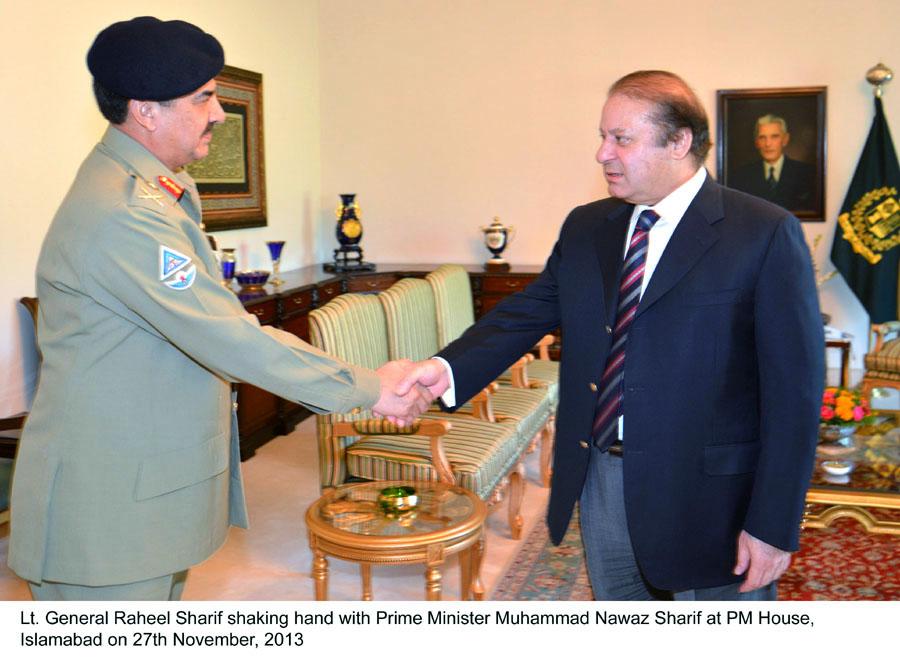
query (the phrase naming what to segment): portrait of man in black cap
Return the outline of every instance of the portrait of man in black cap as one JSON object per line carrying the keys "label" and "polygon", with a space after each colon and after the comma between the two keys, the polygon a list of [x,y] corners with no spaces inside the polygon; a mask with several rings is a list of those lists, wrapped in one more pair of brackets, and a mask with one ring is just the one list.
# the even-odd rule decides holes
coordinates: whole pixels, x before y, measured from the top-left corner
{"label": "portrait of man in black cap", "polygon": [[402,398],[394,395],[404,364],[394,361],[373,372],[332,358],[287,332],[259,325],[230,289],[222,286],[220,268],[201,221],[201,204],[195,183],[182,167],[207,155],[212,129],[225,119],[216,95],[216,76],[224,67],[224,51],[215,37],[184,21],[140,17],[113,24],[99,33],[86,56],[97,102],[110,127],[82,164],[45,237],[37,265],[38,339],[43,359],[37,393],[20,441],[11,495],[9,567],[26,581],[37,600],[159,600],[180,598],[189,568],[205,560],[224,543],[230,525],[248,526],[231,383],[247,382],[319,412],[368,408],[403,425],[428,407],[432,396],[419,386]]}

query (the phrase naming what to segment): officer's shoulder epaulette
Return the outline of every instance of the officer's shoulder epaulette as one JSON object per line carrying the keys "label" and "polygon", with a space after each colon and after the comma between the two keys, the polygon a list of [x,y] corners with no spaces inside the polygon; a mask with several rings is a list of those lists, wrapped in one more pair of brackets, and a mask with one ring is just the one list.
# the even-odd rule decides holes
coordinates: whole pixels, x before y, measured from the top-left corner
{"label": "officer's shoulder epaulette", "polygon": [[135,174],[131,174],[132,186],[128,199],[128,206],[148,209],[163,215],[167,214],[167,207],[171,205],[171,199],[156,183],[145,180]]}

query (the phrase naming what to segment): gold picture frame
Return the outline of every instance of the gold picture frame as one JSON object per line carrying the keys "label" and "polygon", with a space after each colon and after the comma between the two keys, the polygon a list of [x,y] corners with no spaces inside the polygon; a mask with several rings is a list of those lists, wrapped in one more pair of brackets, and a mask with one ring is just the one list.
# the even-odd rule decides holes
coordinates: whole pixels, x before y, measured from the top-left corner
{"label": "gold picture frame", "polygon": [[263,226],[267,226],[262,103],[262,74],[226,65],[222,72],[216,77],[218,98],[226,115],[226,121],[214,129],[208,156],[187,166],[187,170],[197,183],[201,199],[205,229],[210,232]]}

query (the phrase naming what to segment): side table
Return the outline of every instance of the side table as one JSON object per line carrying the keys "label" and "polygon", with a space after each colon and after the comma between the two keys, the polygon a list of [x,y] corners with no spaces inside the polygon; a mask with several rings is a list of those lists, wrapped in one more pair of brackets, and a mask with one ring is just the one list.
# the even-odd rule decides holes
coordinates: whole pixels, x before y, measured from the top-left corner
{"label": "side table", "polygon": [[842,339],[826,339],[826,350],[829,348],[838,348],[841,352],[840,386],[844,388],[849,388],[849,359],[851,347],[851,340],[840,338]]}
{"label": "side table", "polygon": [[[371,565],[380,564],[425,563],[425,600],[441,600],[441,575],[439,567],[449,555],[460,553],[462,601],[473,595],[475,600],[484,600],[484,590],[481,580],[481,563],[484,551],[484,524],[487,512],[486,505],[474,494],[460,487],[435,482],[377,481],[349,485],[327,493],[314,502],[306,512],[306,521],[313,560],[316,600],[327,600],[328,556],[358,563],[361,567],[364,600],[372,600]],[[378,502],[381,490],[390,486],[412,486],[417,490],[418,504],[411,511],[395,514],[384,513]]]}

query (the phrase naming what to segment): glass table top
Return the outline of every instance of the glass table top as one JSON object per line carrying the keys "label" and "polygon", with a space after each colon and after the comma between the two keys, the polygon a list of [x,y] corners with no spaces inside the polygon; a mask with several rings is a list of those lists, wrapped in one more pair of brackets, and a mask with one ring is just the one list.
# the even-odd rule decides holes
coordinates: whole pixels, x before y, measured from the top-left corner
{"label": "glass table top", "polygon": [[[483,508],[483,504],[472,494],[459,487],[438,483],[399,481],[395,482],[366,482],[343,487],[324,496],[315,504],[311,513],[323,523],[335,529],[365,536],[380,537],[401,537],[421,535],[446,530],[470,522],[473,516]],[[418,501],[410,511],[395,513],[386,513],[379,502],[382,489],[393,485],[413,486]]]}
{"label": "glass table top", "polygon": [[869,425],[858,427],[853,435],[839,440],[827,441],[820,440],[817,447],[815,468],[812,479],[812,486],[818,487],[900,494],[900,416],[876,412],[879,416]]}

